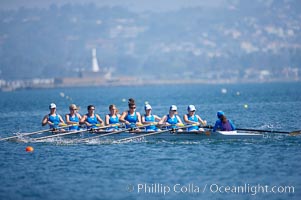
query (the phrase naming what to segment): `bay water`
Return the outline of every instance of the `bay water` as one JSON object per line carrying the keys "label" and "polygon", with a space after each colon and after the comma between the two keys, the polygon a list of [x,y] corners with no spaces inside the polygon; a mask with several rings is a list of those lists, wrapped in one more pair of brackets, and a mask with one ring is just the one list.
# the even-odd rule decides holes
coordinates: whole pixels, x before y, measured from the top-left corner
{"label": "bay water", "polygon": [[[200,140],[179,140],[175,141],[142,139],[142,140],[124,143],[64,143],[64,138],[59,142],[4,141],[0,141],[0,199],[143,199],[301,199],[301,136],[288,136],[284,134],[266,134],[262,139],[220,140],[208,138]],[[80,107],[79,113],[83,114],[87,112],[86,107],[91,104],[95,105],[97,113],[104,119],[110,104],[115,104],[120,112],[127,109],[128,98],[135,98],[138,112],[143,114],[145,102],[151,104],[153,113],[162,116],[168,113],[169,105],[176,104],[181,117],[187,113],[187,107],[190,103],[196,106],[196,112],[211,125],[215,123],[217,111],[223,110],[228,118],[232,120],[238,128],[292,131],[301,129],[301,83],[268,83],[262,84],[197,85],[174,85],[99,87],[63,88],[24,90],[9,92],[0,92],[0,104],[2,111],[0,117],[0,138],[20,133],[26,133],[46,129],[40,125],[43,116],[49,113],[48,106],[52,102],[57,105],[57,113],[63,116],[67,113],[69,104],[74,103]],[[24,150],[28,146],[32,146],[34,151],[29,153]]]}

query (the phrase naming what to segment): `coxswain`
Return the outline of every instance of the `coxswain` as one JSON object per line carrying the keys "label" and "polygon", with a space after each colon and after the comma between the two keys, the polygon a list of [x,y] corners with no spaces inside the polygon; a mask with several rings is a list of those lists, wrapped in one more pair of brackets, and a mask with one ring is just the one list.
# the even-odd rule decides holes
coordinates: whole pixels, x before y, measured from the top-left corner
{"label": "coxswain", "polygon": [[226,131],[232,131],[236,129],[234,124],[233,124],[231,120],[227,119],[227,118],[224,113],[223,111],[218,111],[217,114],[218,120],[217,120],[213,129],[213,132],[217,131],[215,130]]}

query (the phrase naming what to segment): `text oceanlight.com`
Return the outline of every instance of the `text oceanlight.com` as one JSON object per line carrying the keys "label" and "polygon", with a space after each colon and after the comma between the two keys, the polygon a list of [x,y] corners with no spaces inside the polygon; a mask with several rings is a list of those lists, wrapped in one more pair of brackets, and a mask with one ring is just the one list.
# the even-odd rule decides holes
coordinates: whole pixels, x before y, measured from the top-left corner
{"label": "text oceanlight.com", "polygon": [[283,193],[295,193],[295,186],[270,185],[255,184],[231,185],[223,185],[214,183],[210,184],[206,184],[200,185],[192,183],[186,184],[179,184],[177,183],[172,185],[168,184],[155,183],[151,184],[147,183],[141,183],[134,185],[128,185],[128,192],[136,192],[139,194],[159,194],[166,195],[170,193],[202,193],[225,194],[245,194],[256,195],[262,193],[282,194]]}

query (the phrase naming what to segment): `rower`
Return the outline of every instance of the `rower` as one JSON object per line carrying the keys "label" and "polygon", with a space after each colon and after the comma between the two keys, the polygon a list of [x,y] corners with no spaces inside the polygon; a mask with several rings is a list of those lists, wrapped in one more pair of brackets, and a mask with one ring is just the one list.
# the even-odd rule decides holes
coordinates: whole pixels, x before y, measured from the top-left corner
{"label": "rower", "polygon": [[[207,122],[206,120],[202,120],[200,116],[196,114],[195,113],[196,109],[194,105],[189,105],[187,108],[188,114],[185,114],[183,117],[184,122],[187,124],[194,124],[199,123],[204,126],[208,123]],[[204,129],[196,125],[197,126],[192,126],[187,128],[188,133],[189,132],[193,131],[197,131],[204,132]]]}
{"label": "rower", "polygon": [[152,109],[151,105],[147,104],[146,104],[144,108],[145,108],[145,115],[142,116],[142,124],[153,124],[151,125],[146,127],[146,131],[149,132],[160,131],[160,129],[156,127],[153,123],[157,122],[155,121],[159,121],[162,119],[156,115],[151,114]]}
{"label": "rower", "polygon": [[177,128],[180,126],[184,125],[183,124],[180,118],[177,113],[177,106],[175,105],[171,105],[169,110],[169,114],[166,115],[160,120],[159,125],[165,125],[167,129],[178,129],[177,132],[181,132],[184,130],[180,129]]}
{"label": "rower", "polygon": [[61,126],[65,124],[64,120],[62,118],[59,114],[56,113],[56,104],[52,103],[49,106],[50,113],[44,116],[44,117],[42,121],[42,126],[49,125],[50,129],[53,129],[53,131],[57,131],[58,129],[62,132],[66,131],[58,126]]}
{"label": "rower", "polygon": [[114,104],[113,104],[109,106],[109,109],[110,113],[105,116],[105,122],[106,126],[111,125],[113,126],[108,128],[107,127],[106,131],[117,131],[120,129],[118,128],[120,115],[118,112],[118,110]]}
{"label": "rower", "polygon": [[72,131],[79,130],[79,123],[81,119],[81,116],[78,112],[77,114],[78,109],[76,105],[75,104],[71,104],[69,107],[69,109],[70,113],[65,115],[66,123],[72,126],[69,126],[69,131]]}
{"label": "rower", "polygon": [[101,126],[104,123],[100,116],[97,114],[95,114],[95,107],[94,105],[90,105],[87,107],[88,113],[84,115],[83,116],[80,121],[80,123],[82,123],[86,124],[88,130],[91,130],[93,132],[97,130],[98,128],[97,129],[98,122]]}
{"label": "rower", "polygon": [[141,130],[137,129],[137,125],[140,125],[141,123],[141,116],[139,112],[136,112],[136,107],[135,100],[131,98],[130,97],[128,104],[129,110],[123,112],[120,118],[120,121],[126,124],[126,129],[132,128],[131,129],[136,131],[140,131]]}
{"label": "rower", "polygon": [[233,124],[231,120],[227,119],[223,111],[218,111],[217,114],[218,120],[217,120],[213,129],[213,133],[214,132],[217,130],[224,131],[232,131],[236,129],[234,124]]}

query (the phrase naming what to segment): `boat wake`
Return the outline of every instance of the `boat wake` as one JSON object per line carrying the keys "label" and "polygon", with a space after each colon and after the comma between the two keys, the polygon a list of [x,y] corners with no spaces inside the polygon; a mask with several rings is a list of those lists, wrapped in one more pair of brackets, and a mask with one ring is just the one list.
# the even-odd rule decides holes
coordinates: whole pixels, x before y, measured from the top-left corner
{"label": "boat wake", "polygon": [[283,140],[283,136],[279,136],[277,137],[266,137],[262,140],[244,139],[214,139],[192,140],[177,140],[155,139],[151,139],[144,137],[133,139],[126,140],[122,141],[115,140],[112,138],[98,138],[89,140],[81,141],[80,139],[68,138],[59,137],[55,138],[51,138],[42,140],[35,140],[34,138],[24,137],[20,137],[14,141],[24,143],[43,143],[55,145],[114,145],[139,143],[154,144],[167,144],[188,145],[211,144],[242,143],[246,144],[250,144],[279,140]]}
{"label": "boat wake", "polygon": [[[140,143],[155,144],[180,144],[191,145],[202,144],[211,143],[209,144],[230,143],[236,142],[243,143],[270,143],[268,142],[287,140],[287,138],[297,139],[301,137],[291,137],[285,134],[261,134],[261,137],[243,137],[235,138],[236,134],[223,135],[227,138],[217,137],[210,137],[205,135],[193,134],[169,134],[163,135],[159,134],[153,136],[133,137],[133,135],[116,135],[104,136],[95,134],[91,135],[93,136],[82,133],[74,135],[67,136],[49,137],[51,138],[44,137],[39,134],[39,136],[31,137],[33,136],[28,136],[24,133],[16,132],[18,133],[14,133],[14,139],[8,141],[13,141],[23,143],[44,143],[56,145],[106,145],[110,144],[111,145]],[[242,133],[241,136],[245,136]]]}

